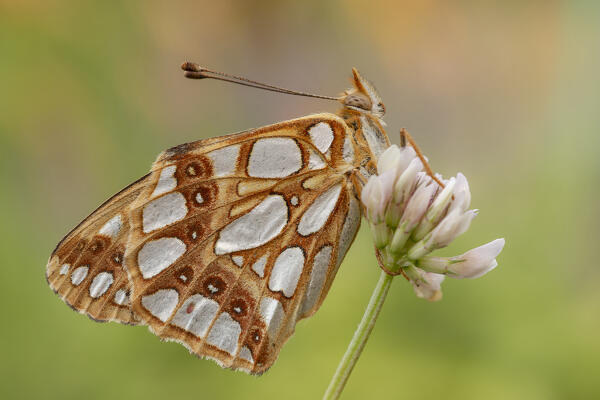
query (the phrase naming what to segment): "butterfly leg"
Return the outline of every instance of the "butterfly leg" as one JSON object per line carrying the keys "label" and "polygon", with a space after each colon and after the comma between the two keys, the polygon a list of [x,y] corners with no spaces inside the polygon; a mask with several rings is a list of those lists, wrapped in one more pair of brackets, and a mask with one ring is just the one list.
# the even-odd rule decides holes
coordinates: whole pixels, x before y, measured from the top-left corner
{"label": "butterfly leg", "polygon": [[445,186],[434,174],[429,164],[423,155],[420,149],[414,140],[404,127],[400,131],[401,146],[405,147],[407,142],[412,146],[422,163],[427,174],[437,183],[444,189]]}

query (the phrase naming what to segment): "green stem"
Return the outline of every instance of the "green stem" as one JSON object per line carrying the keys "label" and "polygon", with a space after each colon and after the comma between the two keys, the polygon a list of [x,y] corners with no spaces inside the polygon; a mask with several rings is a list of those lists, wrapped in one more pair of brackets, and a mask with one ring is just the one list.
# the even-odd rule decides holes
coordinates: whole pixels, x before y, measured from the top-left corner
{"label": "green stem", "polygon": [[377,285],[372,294],[371,298],[360,323],[335,373],[323,398],[325,400],[338,399],[354,367],[358,360],[374,326],[384,302],[391,284],[393,277],[382,271]]}

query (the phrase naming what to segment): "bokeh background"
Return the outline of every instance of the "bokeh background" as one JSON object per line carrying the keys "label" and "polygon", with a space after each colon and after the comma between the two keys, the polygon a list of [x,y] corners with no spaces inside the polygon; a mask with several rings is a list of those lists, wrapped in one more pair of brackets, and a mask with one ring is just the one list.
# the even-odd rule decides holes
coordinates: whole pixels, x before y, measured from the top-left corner
{"label": "bokeh background", "polygon": [[430,158],[434,169],[449,177],[461,170],[471,181],[473,206],[482,210],[471,230],[441,254],[452,255],[502,236],[508,241],[496,270],[477,281],[446,281],[443,301],[431,304],[416,298],[406,281],[397,278],[373,335],[345,391],[343,398],[460,399],[600,399],[600,305],[598,250],[600,147],[600,5],[595,1],[459,2],[433,1],[205,1],[187,2],[41,1],[0,1],[0,298],[3,322],[0,331],[0,398],[88,399],[131,398],[293,399],[320,398],[359,321],[379,274],[368,230],[364,225],[319,313],[300,323],[272,369],[261,378],[221,369],[212,362],[198,360],[176,343],[162,343],[145,328],[96,323],[71,311],[46,286],[43,273],[48,256],[60,238],[105,199],[145,173],[160,150],[187,141],[244,130],[311,113],[337,110],[335,103],[273,94],[211,81],[186,81],[178,67],[187,58],[217,69],[292,88],[334,95],[346,87],[352,65],[377,84],[386,105],[390,137],[397,142],[399,127],[407,127]]}

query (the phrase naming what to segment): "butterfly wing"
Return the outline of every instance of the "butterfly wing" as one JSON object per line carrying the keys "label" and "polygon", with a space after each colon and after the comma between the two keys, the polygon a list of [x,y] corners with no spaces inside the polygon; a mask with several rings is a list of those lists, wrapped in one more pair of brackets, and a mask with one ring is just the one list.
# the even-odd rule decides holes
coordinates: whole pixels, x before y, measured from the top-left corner
{"label": "butterfly wing", "polygon": [[180,342],[195,354],[216,360],[220,365],[259,374],[269,368],[275,360],[283,343],[290,337],[298,320],[311,315],[318,309],[360,224],[360,208],[354,188],[349,178],[353,167],[345,161],[344,154],[348,153],[348,129],[339,117],[329,114],[320,114],[286,122],[246,133],[187,144],[168,150],[160,155],[145,187],[130,208],[131,227],[125,258],[133,289],[132,306],[135,313],[161,338]]}
{"label": "butterfly wing", "polygon": [[131,287],[123,262],[130,227],[128,208],[147,185],[149,174],[123,190],[108,200],[70,232],[57,246],[50,257],[46,270],[46,278],[51,288],[73,309],[98,321],[114,321],[130,324],[137,324],[140,320],[132,310],[130,300]]}

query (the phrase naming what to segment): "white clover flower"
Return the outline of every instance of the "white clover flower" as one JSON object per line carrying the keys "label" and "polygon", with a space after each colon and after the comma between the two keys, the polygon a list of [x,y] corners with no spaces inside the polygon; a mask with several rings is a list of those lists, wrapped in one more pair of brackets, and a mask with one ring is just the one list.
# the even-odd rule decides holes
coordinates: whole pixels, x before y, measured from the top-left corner
{"label": "white clover flower", "polygon": [[469,251],[460,256],[447,258],[428,256],[432,251],[447,246],[457,237],[466,231],[478,211],[469,209],[471,197],[468,181],[462,173],[445,181],[440,175],[435,177],[445,184],[443,188],[424,171],[424,166],[412,147],[400,147],[392,145],[381,156],[378,162],[378,174],[371,177],[363,189],[361,198],[366,210],[366,216],[372,229],[376,246],[381,254],[385,269],[394,273],[400,272],[411,282],[417,296],[433,301],[441,299],[441,284],[445,276],[453,278],[477,278],[497,267],[496,258],[504,246],[504,239],[498,239]]}

